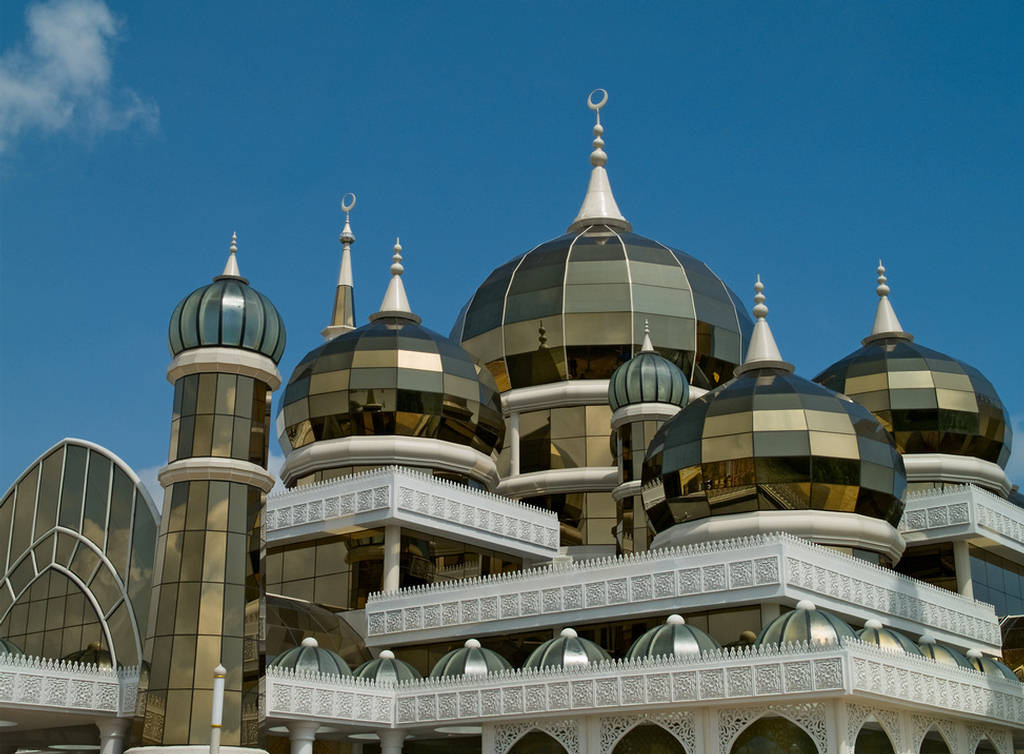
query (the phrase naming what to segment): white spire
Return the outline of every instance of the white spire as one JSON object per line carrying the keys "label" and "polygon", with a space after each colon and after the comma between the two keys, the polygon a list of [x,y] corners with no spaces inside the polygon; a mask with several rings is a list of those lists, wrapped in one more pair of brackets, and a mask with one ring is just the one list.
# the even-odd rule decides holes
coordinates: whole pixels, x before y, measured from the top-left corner
{"label": "white spire", "polygon": [[[593,130],[595,137],[593,143],[594,149],[589,158],[593,167],[586,195],[576,218],[568,228],[568,232],[577,232],[591,225],[603,224],[619,230],[630,231],[633,227],[622,215],[613,196],[607,172],[604,167],[607,162],[607,154],[603,151],[604,141],[602,137],[604,129],[600,121],[600,109],[608,102],[608,92],[603,89],[596,89],[588,95],[587,106],[595,112],[596,122]],[[593,97],[600,93],[601,97],[596,103]]]}
{"label": "white spire", "polygon": [[214,278],[215,281],[224,278],[237,279],[247,282],[245,278],[241,276],[236,256],[237,250],[237,233],[233,232],[232,239],[229,249],[229,255],[222,274]]}
{"label": "white spire", "polygon": [[644,353],[652,353],[655,351],[650,338],[650,334],[649,319],[644,319],[644,338],[642,343],[641,352]]}
{"label": "white spire", "polygon": [[755,292],[753,312],[755,316],[755,322],[748,349],[744,363],[735,369],[735,374],[739,375],[744,372],[765,367],[779,368],[792,372],[794,367],[783,360],[766,319],[768,308],[764,303],[766,297],[763,295],[764,286],[758,274],[754,287]]}
{"label": "white spire", "polygon": [[876,290],[879,300],[873,325],[870,335],[861,342],[865,344],[875,340],[886,338],[897,338],[909,340],[913,339],[911,335],[904,331],[900,323],[889,299],[890,288],[887,283],[887,279],[885,275],[885,269],[880,258],[877,270],[878,276],[878,283]]}
{"label": "white spire", "polygon": [[400,240],[396,236],[396,241],[394,246],[393,261],[390,269],[392,276],[384,297],[379,311],[370,317],[371,321],[384,317],[397,317],[411,320],[418,323],[422,320],[411,311],[402,280],[401,276],[404,271],[402,260]]}
{"label": "white spire", "polygon": [[339,237],[343,250],[331,321],[331,323],[321,332],[325,339],[330,340],[338,335],[355,329],[354,298],[354,287],[350,251],[351,244],[356,240],[350,226],[350,213],[356,203],[355,193],[347,193],[342,197],[341,208],[345,215],[345,223]]}

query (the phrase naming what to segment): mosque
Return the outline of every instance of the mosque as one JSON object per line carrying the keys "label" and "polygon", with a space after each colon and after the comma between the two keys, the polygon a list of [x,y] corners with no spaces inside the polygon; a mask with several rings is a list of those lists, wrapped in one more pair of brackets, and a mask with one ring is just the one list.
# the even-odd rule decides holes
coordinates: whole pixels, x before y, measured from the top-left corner
{"label": "mosque", "polygon": [[[361,326],[354,318],[352,195],[345,196],[340,272],[323,344],[299,359],[286,382],[279,369],[287,341],[282,313],[241,274],[234,239],[222,274],[184,297],[170,315],[168,381],[173,387],[169,461],[160,471],[161,507],[117,454],[86,440],[64,439],[46,451],[6,490],[0,511],[0,754],[217,754],[641,754],[1021,754],[1024,746],[1024,501],[1004,472],[1011,448],[1010,418],[994,387],[975,367],[917,342],[896,315],[884,266],[877,266],[877,311],[861,344],[838,345],[835,362],[812,379],[796,375],[770,332],[764,282],[755,281],[752,307],[694,256],[635,232],[611,194],[600,114],[608,94],[598,89],[586,100],[596,116],[589,186],[568,231],[497,266],[466,303],[447,337],[423,325],[404,289],[402,247],[397,240],[380,310]],[[266,468],[272,433],[286,455],[279,479]]]}

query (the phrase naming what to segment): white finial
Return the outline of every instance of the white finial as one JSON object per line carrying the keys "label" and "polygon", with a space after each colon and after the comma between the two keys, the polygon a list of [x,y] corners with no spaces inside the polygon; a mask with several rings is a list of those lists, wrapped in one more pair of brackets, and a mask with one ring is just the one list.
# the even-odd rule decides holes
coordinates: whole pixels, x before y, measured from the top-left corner
{"label": "white finial", "polygon": [[676,614],[671,614],[668,618],[666,622],[671,625],[685,625],[685,620],[682,615]]}
{"label": "white finial", "polygon": [[474,638],[470,638],[465,641],[464,646],[469,649],[481,649],[481,644],[478,640]]}
{"label": "white finial", "polygon": [[[622,215],[613,196],[605,166],[607,162],[607,155],[603,149],[605,143],[602,137],[604,129],[600,121],[600,111],[608,102],[608,92],[603,89],[596,89],[588,95],[587,102],[588,107],[595,112],[595,118],[593,150],[590,156],[592,171],[586,195],[576,218],[567,231],[574,233],[594,225],[606,225],[615,229],[627,231],[632,230],[632,226]],[[600,94],[600,99],[595,101],[594,96]]]}
{"label": "white finial", "polygon": [[322,335],[329,340],[341,334],[355,329],[354,292],[350,247],[356,240],[350,225],[350,213],[356,203],[356,195],[350,192],[342,197],[340,205],[345,215],[344,227],[339,236],[343,249],[331,320],[330,324],[322,331]]}
{"label": "white finial", "polygon": [[560,632],[560,636],[563,638],[577,638],[578,634],[573,628],[567,627]]}
{"label": "white finial", "polygon": [[394,652],[388,649],[380,651],[378,658],[381,659],[390,660],[394,660],[395,656]]}
{"label": "white finial", "polygon": [[229,249],[229,256],[225,265],[223,273],[220,277],[241,278],[236,256],[237,250],[237,233],[233,231],[232,240]]}
{"label": "white finial", "polygon": [[880,260],[877,268],[878,282],[876,289],[879,300],[873,325],[870,335],[861,342],[865,344],[875,340],[886,338],[896,338],[912,340],[912,336],[904,331],[891,304],[889,297],[890,290],[885,273],[886,269]]}
{"label": "white finial", "polygon": [[764,303],[765,297],[763,293],[764,286],[758,274],[754,287],[755,292],[753,312],[755,316],[755,322],[748,349],[744,363],[734,370],[734,374],[738,375],[750,370],[766,367],[773,367],[792,372],[793,368],[791,364],[784,362],[766,319],[768,308]]}
{"label": "white finial", "polygon": [[926,633],[920,636],[918,644],[931,645],[936,644],[936,637],[932,634]]}
{"label": "white finial", "polygon": [[642,342],[641,351],[643,353],[651,353],[655,351],[650,337],[649,319],[644,319],[644,337]]}
{"label": "white finial", "polygon": [[379,311],[370,317],[371,321],[384,317],[397,317],[410,320],[418,323],[422,320],[416,315],[412,314],[401,277],[404,271],[402,263],[402,247],[397,236],[393,251],[393,260],[390,269],[392,276]]}
{"label": "white finial", "polygon": [[343,244],[351,244],[355,242],[355,237],[350,226],[350,213],[356,203],[356,194],[349,192],[344,195],[341,201],[341,208],[345,215],[345,223],[339,239]]}
{"label": "white finial", "polygon": [[301,646],[306,647],[314,648],[318,647],[318,641],[313,637],[304,637],[301,643]]}
{"label": "white finial", "polygon": [[966,651],[966,656],[971,659],[980,659],[984,656],[980,649],[973,648]]}
{"label": "white finial", "polygon": [[869,619],[865,622],[865,628],[876,630],[880,630],[883,628],[883,624],[878,620],[873,618]]}
{"label": "white finial", "polygon": [[795,607],[799,610],[815,610],[816,608],[815,603],[809,600],[800,600]]}

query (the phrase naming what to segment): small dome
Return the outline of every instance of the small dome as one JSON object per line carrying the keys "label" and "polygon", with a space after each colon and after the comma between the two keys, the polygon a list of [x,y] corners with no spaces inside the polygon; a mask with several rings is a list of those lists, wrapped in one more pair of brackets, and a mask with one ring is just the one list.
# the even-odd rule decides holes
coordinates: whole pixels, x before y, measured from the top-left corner
{"label": "small dome", "polygon": [[98,642],[92,642],[86,648],[78,650],[69,654],[63,658],[65,662],[93,665],[97,665],[103,668],[113,668],[113,663],[110,653]]}
{"label": "small dome", "polygon": [[319,647],[317,640],[312,637],[307,637],[302,640],[300,646],[289,649],[275,657],[270,664],[272,666],[302,672],[316,672],[324,675],[343,676],[349,676],[353,673],[340,655],[328,649]]}
{"label": "small dome", "polygon": [[940,663],[974,669],[974,667],[964,654],[957,650],[944,644],[937,643],[933,637],[927,635],[922,636],[918,646],[923,655]]}
{"label": "small dome", "polygon": [[390,650],[382,650],[378,657],[367,661],[360,665],[353,671],[353,675],[357,677],[380,682],[391,683],[422,678],[421,674],[410,664],[396,658],[394,653]]}
{"label": "small dome", "polygon": [[435,665],[430,674],[431,678],[448,676],[481,675],[513,669],[511,664],[495,651],[482,647],[479,641],[475,639],[468,639],[463,647],[451,651],[444,655]]}
{"label": "small dome", "polygon": [[864,628],[856,632],[863,642],[876,645],[883,649],[896,652],[901,652],[921,656],[921,648],[908,637],[896,630],[884,627],[879,621],[872,619],[866,622]]}
{"label": "small dome", "polygon": [[0,638],[0,655],[8,654],[14,656],[23,656],[24,652],[16,644],[5,638]]}
{"label": "small dome", "polygon": [[353,331],[335,337],[307,354],[294,370],[285,390],[278,422],[284,429],[279,438],[284,454],[317,441],[361,435],[400,435],[433,438],[468,446],[486,455],[502,447],[504,428],[499,396],[493,377],[456,343],[406,317],[385,315]]}
{"label": "small dome", "polygon": [[234,347],[259,353],[278,363],[285,349],[286,337],[284,324],[277,310],[267,297],[249,286],[247,280],[239,275],[235,255],[236,246],[233,240],[225,274],[215,277],[212,283],[196,289],[178,303],[171,316],[168,333],[168,342],[172,357],[191,348],[210,346]]}
{"label": "small dome", "polygon": [[720,646],[715,640],[699,629],[686,623],[681,616],[672,614],[664,624],[650,629],[633,642],[626,655],[626,659],[637,659],[662,656],[689,657],[720,648]]}
{"label": "small dome", "polygon": [[586,665],[611,659],[608,652],[592,641],[580,637],[573,628],[565,628],[557,638],[547,640],[532,652],[523,665],[523,669],[541,669],[549,667],[562,667]]}
{"label": "small dome", "polygon": [[813,602],[803,600],[797,603],[796,609],[785,613],[776,618],[762,629],[756,641],[757,645],[800,643],[823,644],[838,643],[841,638],[858,638],[856,633],[843,621],[829,612],[817,609]]}
{"label": "small dome", "polygon": [[686,405],[689,397],[689,383],[679,367],[654,351],[648,334],[646,331],[642,351],[615,369],[609,381],[609,402],[613,411],[617,410],[623,406],[647,403],[665,403],[682,407]]}
{"label": "small dome", "polygon": [[1004,678],[1015,681],[1020,682],[1014,672],[1007,666],[999,660],[985,656],[978,650],[971,649],[967,654],[967,658],[971,665],[977,670],[986,674]]}

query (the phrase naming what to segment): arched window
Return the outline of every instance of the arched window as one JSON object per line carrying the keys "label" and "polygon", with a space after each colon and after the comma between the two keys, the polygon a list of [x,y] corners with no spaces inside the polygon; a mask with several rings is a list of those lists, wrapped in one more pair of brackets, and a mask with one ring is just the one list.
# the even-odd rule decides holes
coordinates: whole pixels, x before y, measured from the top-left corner
{"label": "arched window", "polygon": [[509,751],[509,754],[565,754],[565,750],[562,745],[549,735],[543,732],[534,730],[528,733],[518,740]]}
{"label": "arched window", "polygon": [[973,754],[998,754],[998,751],[990,740],[986,737],[979,742]]}
{"label": "arched window", "polygon": [[919,750],[920,754],[952,754],[950,749],[945,740],[938,731],[932,728],[925,736],[922,742]]}
{"label": "arched window", "polygon": [[888,736],[877,722],[869,721],[860,730],[855,743],[854,754],[895,754],[894,748]]}
{"label": "arched window", "polygon": [[782,717],[763,717],[754,722],[741,733],[733,745],[730,754],[819,754],[816,746],[812,739],[794,723]]}
{"label": "arched window", "polygon": [[613,750],[613,754],[686,754],[686,750],[673,735],[660,726],[652,724],[643,724],[633,728],[619,741]]}

